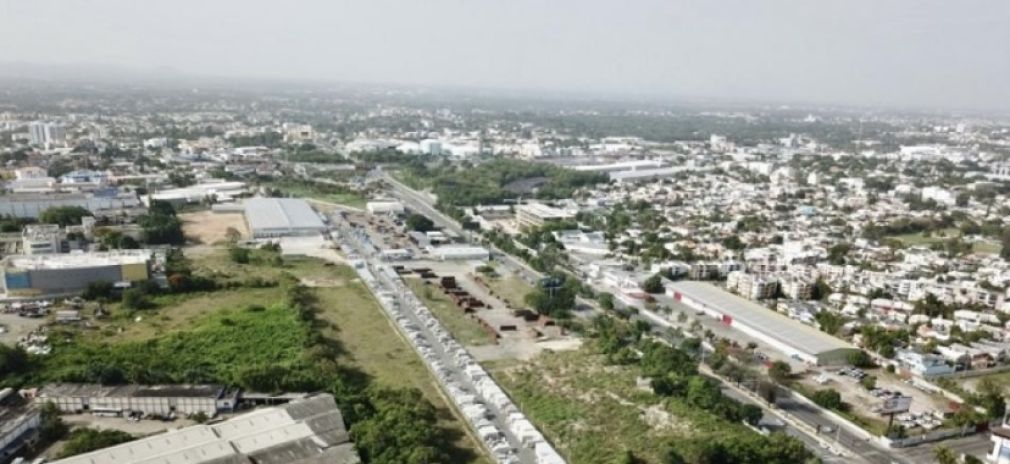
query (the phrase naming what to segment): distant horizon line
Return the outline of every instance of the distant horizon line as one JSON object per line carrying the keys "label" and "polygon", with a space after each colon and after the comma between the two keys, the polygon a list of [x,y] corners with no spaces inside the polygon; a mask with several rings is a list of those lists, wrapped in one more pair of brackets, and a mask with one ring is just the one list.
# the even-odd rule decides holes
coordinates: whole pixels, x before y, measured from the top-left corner
{"label": "distant horizon line", "polygon": [[[1001,119],[1010,117],[1010,107],[977,108],[965,107],[957,108],[932,105],[906,105],[890,104],[876,105],[828,100],[820,101],[765,97],[680,95],[650,92],[625,92],[609,90],[583,90],[486,86],[471,84],[431,84],[385,81],[366,82],[350,79],[253,75],[245,76],[195,73],[170,67],[139,67],[115,64],[89,62],[47,63],[20,61],[0,61],[0,80],[47,81],[66,83],[113,83],[129,81],[139,85],[165,85],[183,87],[190,85],[218,85],[240,83],[255,85],[300,85],[312,87],[342,86],[358,90],[369,88],[417,92],[429,92],[446,96],[465,97],[459,92],[476,92],[475,97],[493,98],[518,97],[532,100],[579,103],[646,104],[653,106],[681,105],[708,107],[736,107],[752,109],[774,107],[784,110],[824,110],[952,117],[994,118]],[[74,75],[48,76],[45,72],[74,72]]]}

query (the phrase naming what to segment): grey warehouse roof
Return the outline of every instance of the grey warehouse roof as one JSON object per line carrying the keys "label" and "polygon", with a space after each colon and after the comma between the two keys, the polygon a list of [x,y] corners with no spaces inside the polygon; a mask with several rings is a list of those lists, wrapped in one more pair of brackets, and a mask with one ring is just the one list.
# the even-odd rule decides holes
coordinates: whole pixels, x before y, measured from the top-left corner
{"label": "grey warehouse roof", "polygon": [[325,229],[325,226],[317,213],[304,200],[289,198],[252,198],[244,202],[246,219],[251,230],[266,230]]}
{"label": "grey warehouse roof", "polygon": [[858,349],[853,345],[782,315],[758,304],[707,283],[692,281],[679,281],[668,285],[671,289],[731,317],[734,323],[743,324],[803,353],[814,356],[837,350],[854,350]]}
{"label": "grey warehouse roof", "polygon": [[283,406],[259,409],[219,423],[196,425],[52,462],[55,464],[119,464],[123,463],[144,464],[311,464],[320,463],[343,464],[359,464],[360,460],[346,431],[341,414],[331,395],[324,394],[295,401]]}

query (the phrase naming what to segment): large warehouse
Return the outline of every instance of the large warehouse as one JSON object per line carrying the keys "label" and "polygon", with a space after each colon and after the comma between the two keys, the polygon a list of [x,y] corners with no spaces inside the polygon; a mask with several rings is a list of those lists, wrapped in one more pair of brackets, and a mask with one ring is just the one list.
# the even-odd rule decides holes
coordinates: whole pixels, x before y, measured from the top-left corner
{"label": "large warehouse", "polygon": [[120,250],[109,252],[33,255],[21,255],[9,256],[2,261],[2,267],[4,290],[8,296],[20,297],[68,294],[83,290],[93,282],[121,283],[147,280],[150,276],[151,250]]}
{"label": "large warehouse", "polygon": [[318,214],[304,200],[289,198],[252,198],[244,202],[246,219],[252,238],[272,238],[288,236],[310,236],[322,233],[326,230],[326,226]]}
{"label": "large warehouse", "polygon": [[357,464],[361,462],[347,431],[340,411],[331,395],[323,394],[298,400],[282,406],[262,408],[212,424],[200,424],[171,430],[110,447],[54,461],[53,464],[264,464]]}
{"label": "large warehouse", "polygon": [[166,416],[173,413],[183,415],[203,413],[212,418],[221,410],[228,411],[232,410],[236,404],[238,392],[219,385],[171,385],[141,386],[137,385],[107,386],[96,384],[47,384],[38,393],[34,401],[40,405],[51,401],[62,412],[74,414],[86,411],[124,416],[133,413],[161,415]]}
{"label": "large warehouse", "polygon": [[740,297],[707,283],[692,281],[680,281],[669,285],[667,291],[674,299],[696,310],[701,311],[721,320],[725,324],[774,347],[787,355],[797,357],[806,362],[817,365],[836,365],[848,363],[848,355],[859,350],[855,346],[771,310],[749,300]]}

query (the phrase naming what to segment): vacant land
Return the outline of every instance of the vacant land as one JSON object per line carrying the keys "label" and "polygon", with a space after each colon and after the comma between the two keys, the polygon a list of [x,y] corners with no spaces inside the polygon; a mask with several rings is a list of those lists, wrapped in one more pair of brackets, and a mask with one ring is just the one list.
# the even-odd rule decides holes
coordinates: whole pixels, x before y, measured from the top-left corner
{"label": "vacant land", "polygon": [[241,213],[217,213],[210,211],[200,211],[198,212],[184,213],[177,215],[182,222],[183,232],[187,238],[201,244],[217,244],[229,241],[229,231],[233,230],[239,234],[239,238],[249,238],[249,233],[244,217]]}
{"label": "vacant land", "polygon": [[344,191],[344,189],[326,184],[303,182],[275,182],[268,185],[271,187],[279,190],[290,196],[299,197],[348,206],[361,209],[365,207],[367,200],[363,195],[354,192]]}
{"label": "vacant land", "polygon": [[517,276],[513,275],[494,277],[492,278],[481,276],[483,280],[499,299],[503,300],[510,306],[514,308],[522,308],[526,306],[524,300],[525,296],[532,290],[532,286]]}
{"label": "vacant land", "polygon": [[996,385],[1001,386],[1005,394],[1010,394],[1010,370],[978,376],[970,377],[959,379],[953,382],[960,384],[962,388],[969,392],[976,392],[976,388],[980,382],[987,379],[991,380]]}
{"label": "vacant land", "polygon": [[453,336],[456,340],[465,345],[485,345],[493,343],[492,338],[487,334],[479,323],[466,314],[446,295],[433,285],[426,285],[422,279],[410,278],[405,280],[411,289],[425,304]]}
{"label": "vacant land", "polygon": [[39,327],[44,323],[44,319],[35,319],[22,317],[14,313],[0,313],[0,343],[10,346],[14,346],[20,338],[26,335]]}
{"label": "vacant land", "polygon": [[[907,246],[924,246],[928,247],[934,244],[943,242],[952,238],[962,237],[960,231],[956,228],[948,228],[933,232],[928,236],[921,233],[913,233],[889,236],[889,238],[895,239]],[[997,254],[1001,251],[1002,247],[998,241],[988,240],[972,242],[972,252],[983,254]]]}
{"label": "vacant land", "polygon": [[626,450],[633,451],[636,458],[645,463],[663,463],[664,451],[674,444],[690,440],[716,439],[722,436],[750,433],[744,426],[719,420],[698,411],[689,409],[680,402],[655,395],[648,386],[640,386],[638,371],[634,366],[606,365],[604,356],[595,353],[587,346],[578,350],[562,352],[544,352],[529,363],[502,362],[486,363],[487,367],[519,406],[572,463],[609,464],[620,461]]}

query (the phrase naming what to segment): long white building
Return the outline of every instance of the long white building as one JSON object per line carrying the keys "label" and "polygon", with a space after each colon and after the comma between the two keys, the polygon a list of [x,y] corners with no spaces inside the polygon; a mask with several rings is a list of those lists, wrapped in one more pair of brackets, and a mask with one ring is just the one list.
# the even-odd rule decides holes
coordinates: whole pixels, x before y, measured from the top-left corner
{"label": "long white building", "polygon": [[678,281],[667,286],[667,293],[682,304],[721,320],[725,325],[742,332],[775,348],[783,353],[815,365],[837,365],[847,363],[850,354],[858,351],[858,347],[784,316],[772,310],[707,283],[691,281]]}

